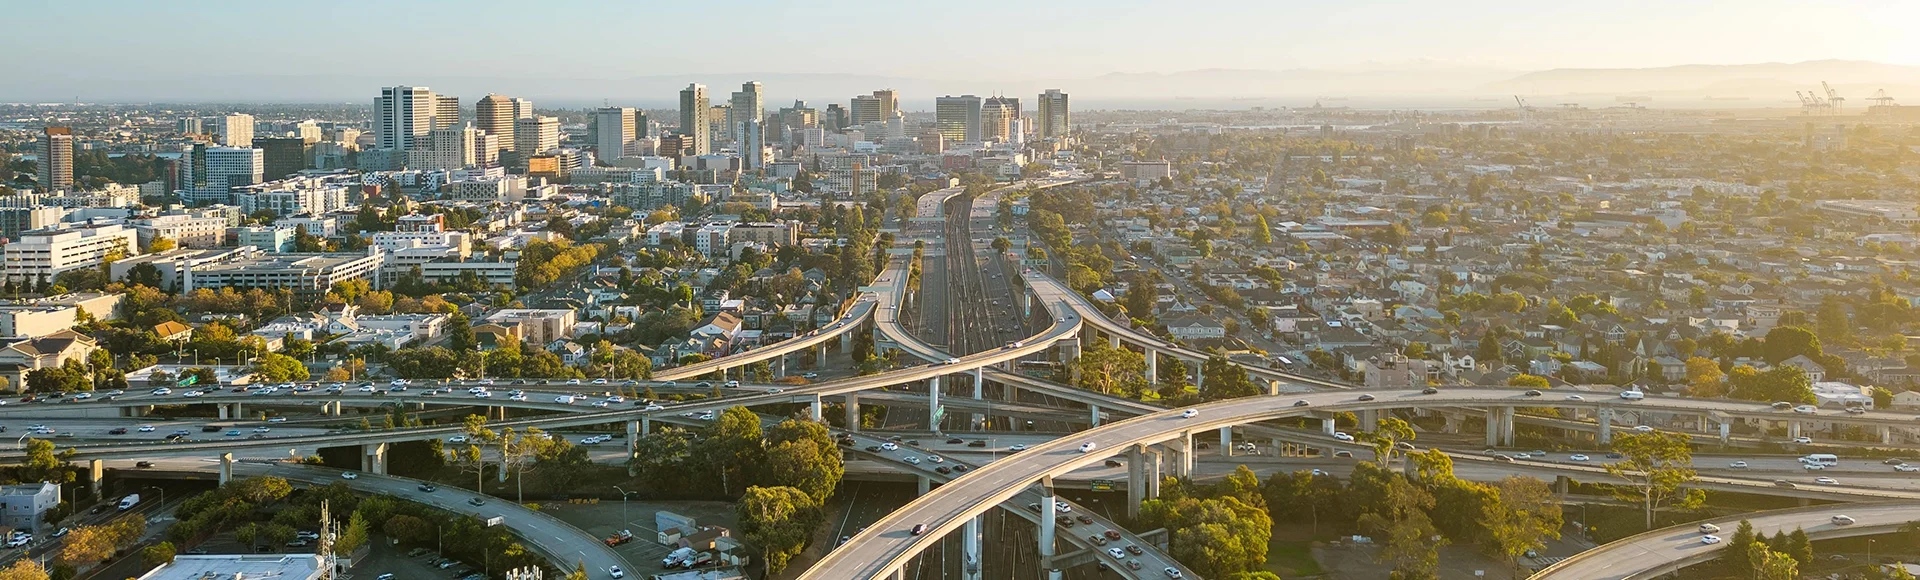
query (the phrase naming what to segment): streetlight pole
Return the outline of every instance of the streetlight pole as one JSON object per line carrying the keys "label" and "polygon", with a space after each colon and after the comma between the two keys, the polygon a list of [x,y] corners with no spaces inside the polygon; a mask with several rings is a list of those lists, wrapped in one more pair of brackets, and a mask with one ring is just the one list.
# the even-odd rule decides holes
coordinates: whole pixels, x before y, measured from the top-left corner
{"label": "streetlight pole", "polygon": [[628,499],[633,492],[629,492],[623,489],[618,486],[614,486],[614,489],[622,494],[623,520],[624,524],[631,525],[630,517],[628,513]]}

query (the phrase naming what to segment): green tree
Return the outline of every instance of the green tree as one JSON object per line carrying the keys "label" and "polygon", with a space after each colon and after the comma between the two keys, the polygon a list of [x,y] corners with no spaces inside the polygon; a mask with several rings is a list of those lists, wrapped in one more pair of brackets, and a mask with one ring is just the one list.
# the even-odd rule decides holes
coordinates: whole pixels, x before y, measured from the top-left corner
{"label": "green tree", "polygon": [[1211,401],[1245,397],[1261,394],[1260,389],[1254,385],[1244,369],[1222,356],[1212,355],[1203,363],[1200,394],[1203,399]]}
{"label": "green tree", "polygon": [[1762,350],[1766,361],[1770,364],[1778,364],[1797,355],[1804,355],[1814,359],[1820,358],[1822,351],[1820,340],[1814,333],[1801,326],[1781,326],[1770,329],[1762,343]]}
{"label": "green tree", "polygon": [[1254,241],[1257,245],[1264,246],[1270,245],[1273,240],[1271,229],[1264,215],[1255,213],[1252,224]]}
{"label": "green tree", "polygon": [[1809,538],[1802,528],[1796,527],[1795,531],[1788,535],[1786,548],[1785,552],[1800,565],[1810,565],[1814,560],[1815,553]]}
{"label": "green tree", "polygon": [[1751,545],[1757,542],[1759,538],[1750,521],[1742,519],[1728,542],[1729,549],[1722,551],[1720,558],[1720,564],[1726,575],[1735,578],[1751,578],[1754,574],[1753,564],[1744,550],[1735,547]]}
{"label": "green tree", "polygon": [[1091,341],[1077,359],[1068,363],[1068,371],[1075,386],[1100,393],[1129,397],[1136,397],[1147,388],[1144,356],[1123,347],[1111,346],[1105,341]]}
{"label": "green tree", "polygon": [[1894,393],[1885,387],[1873,386],[1870,391],[1876,409],[1886,409],[1892,406]]}
{"label": "green tree", "polygon": [[736,504],[737,516],[746,541],[761,548],[768,570],[774,574],[784,569],[790,560],[804,548],[814,526],[820,519],[818,504],[804,491],[790,487],[755,487],[749,487]]}
{"label": "green tree", "polygon": [[1416,434],[1412,426],[1404,420],[1390,416],[1379,420],[1377,425],[1359,425],[1361,432],[1356,438],[1361,441],[1369,444],[1373,447],[1377,463],[1390,464],[1398,451],[1397,445],[1402,442],[1409,442],[1415,440]]}
{"label": "green tree", "polygon": [[143,564],[148,567],[156,567],[173,562],[176,552],[175,546],[170,542],[163,541],[143,548],[141,554]]}
{"label": "green tree", "polygon": [[61,484],[71,483],[77,478],[68,461],[76,454],[72,449],[56,452],[54,443],[44,439],[27,438],[25,445],[26,457],[22,465],[15,471],[23,481],[40,481]]}
{"label": "green tree", "polygon": [[816,422],[788,419],[774,426],[767,432],[765,465],[768,473],[768,483],[773,486],[795,488],[804,491],[817,503],[821,503],[831,496],[844,474],[841,456],[832,436],[825,425]]}
{"label": "green tree", "polygon": [[1508,378],[1507,385],[1510,386],[1537,389],[1543,389],[1550,388],[1550,383],[1545,377],[1521,373]]}
{"label": "green tree", "polygon": [[1395,571],[1403,577],[1418,578],[1434,578],[1438,567],[1438,548],[1447,542],[1431,540],[1438,532],[1427,515],[1436,502],[1432,495],[1400,476],[1390,474],[1378,502],[1368,502],[1357,523],[1362,529],[1371,530],[1381,541],[1382,547],[1377,557],[1380,561],[1393,563]]}
{"label": "green tree", "polygon": [[1695,472],[1691,464],[1690,436],[1684,433],[1655,432],[1615,435],[1611,445],[1613,451],[1622,455],[1623,459],[1604,465],[1609,474],[1627,483],[1611,487],[1616,499],[1643,504],[1647,529],[1653,529],[1655,510],[1662,505],[1670,504],[1685,509],[1696,509],[1705,501],[1703,490],[1682,487],[1695,479]]}
{"label": "green tree", "polygon": [[1560,501],[1544,481],[1529,477],[1509,476],[1498,483],[1497,515],[1485,524],[1490,536],[1490,548],[1497,555],[1512,563],[1530,550],[1544,550],[1546,538],[1560,538],[1559,530],[1564,521]]}
{"label": "green tree", "polygon": [[1756,541],[1749,544],[1746,551],[1756,580],[1795,580],[1799,578],[1797,562],[1789,555],[1770,549],[1766,544]]}
{"label": "green tree", "polygon": [[298,360],[288,356],[276,353],[267,353],[254,361],[253,370],[268,381],[278,382],[287,381],[304,381],[310,379],[310,371]]}

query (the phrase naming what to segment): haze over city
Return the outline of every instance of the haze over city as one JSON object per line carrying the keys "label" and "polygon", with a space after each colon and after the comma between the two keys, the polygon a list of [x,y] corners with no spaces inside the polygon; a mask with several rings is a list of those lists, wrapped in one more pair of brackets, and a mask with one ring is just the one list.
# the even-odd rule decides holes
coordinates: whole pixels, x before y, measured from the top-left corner
{"label": "haze over city", "polygon": [[0,438],[0,573],[0,580],[1292,580],[1913,580],[1920,571],[1920,112],[1920,2],[1375,0],[946,2],[256,1],[70,0],[7,7],[0,81]]}

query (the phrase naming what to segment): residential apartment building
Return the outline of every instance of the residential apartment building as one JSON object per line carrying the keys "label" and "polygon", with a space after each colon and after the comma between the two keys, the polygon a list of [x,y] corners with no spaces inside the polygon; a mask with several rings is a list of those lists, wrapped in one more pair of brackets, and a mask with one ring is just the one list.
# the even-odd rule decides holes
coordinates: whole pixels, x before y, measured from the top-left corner
{"label": "residential apartment building", "polygon": [[41,190],[52,192],[72,189],[74,185],[74,145],[71,127],[46,127],[40,136],[36,153],[36,170]]}
{"label": "residential apartment building", "polygon": [[605,164],[633,153],[632,148],[636,141],[636,110],[628,107],[605,107],[596,110],[594,114],[593,130],[597,156]]}
{"label": "residential apartment building", "polygon": [[976,142],[981,140],[982,130],[982,114],[983,102],[981,98],[973,95],[943,96],[936,99],[936,127],[945,142],[950,143]]}
{"label": "residential apartment building", "polygon": [[1071,114],[1068,94],[1056,89],[1048,89],[1038,97],[1037,135],[1042,139],[1061,138],[1068,136],[1071,125]]}
{"label": "residential apartment building", "polygon": [[228,221],[222,217],[210,217],[187,215],[162,215],[152,218],[131,220],[140,248],[151,246],[155,239],[164,238],[174,241],[177,247],[190,248],[211,248],[223,245]]}
{"label": "residential apartment building", "polygon": [[576,321],[576,312],[571,309],[503,309],[485,317],[485,322],[506,327],[519,327],[517,335],[521,337],[530,345],[545,345],[555,340],[569,337]]}
{"label": "residential apartment building", "polygon": [[711,106],[706,86],[694,83],[681,91],[679,108],[680,120],[679,133],[689,138],[687,155],[705,155],[711,152],[711,143],[710,122]]}
{"label": "residential apartment building", "polygon": [[380,288],[379,270],[384,260],[383,252],[374,247],[365,254],[330,253],[326,254],[275,254],[187,269],[182,275],[181,292],[189,292],[201,288],[217,289],[222,287],[275,289],[287,288],[304,295],[322,295],[336,284],[355,279],[367,280],[374,288]]}
{"label": "residential apartment building", "polygon": [[65,271],[100,266],[109,255],[126,257],[140,255],[136,231],[117,224],[95,226],[83,224],[64,224],[22,233],[20,238],[0,248],[0,255],[4,264],[0,269],[8,280],[15,282],[35,282],[43,278],[48,280]]}
{"label": "residential apartment building", "polygon": [[237,244],[241,246],[253,246],[270,253],[286,253],[295,251],[296,228],[289,226],[252,226],[238,229]]}
{"label": "residential apartment building", "polygon": [[516,119],[514,133],[515,149],[523,158],[548,152],[559,147],[560,139],[560,122],[558,118],[542,116]]}

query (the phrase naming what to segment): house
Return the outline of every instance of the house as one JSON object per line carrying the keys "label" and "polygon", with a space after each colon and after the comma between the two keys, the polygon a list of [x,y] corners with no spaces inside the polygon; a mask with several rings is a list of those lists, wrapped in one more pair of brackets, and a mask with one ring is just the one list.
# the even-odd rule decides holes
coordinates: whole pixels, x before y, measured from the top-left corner
{"label": "house", "polygon": [[1225,327],[1219,321],[1198,316],[1187,315],[1170,318],[1165,321],[1169,333],[1176,339],[1186,341],[1225,338]]}
{"label": "house", "polygon": [[1822,382],[1828,370],[1823,365],[1804,355],[1796,355],[1796,356],[1781,362],[1780,366],[1789,366],[1801,368],[1806,374],[1810,382]]}
{"label": "house", "polygon": [[545,346],[549,351],[558,355],[563,362],[569,365],[577,365],[587,360],[590,354],[588,349],[576,342],[568,340],[557,340]]}
{"label": "house", "polygon": [[1427,385],[1432,360],[1411,359],[1396,353],[1383,357],[1370,358],[1363,366],[1365,387],[1371,389],[1402,389]]}
{"label": "house", "polygon": [[741,329],[742,321],[739,315],[729,312],[722,312],[710,316],[696,325],[688,334],[693,337],[703,339],[730,339]]}
{"label": "house", "polygon": [[1920,409],[1920,391],[1903,391],[1893,394],[1891,405],[1895,408],[1910,409]]}
{"label": "house", "polygon": [[70,360],[83,362],[98,348],[95,340],[87,335],[68,329],[45,336],[33,338],[10,338],[0,349],[0,377],[4,377],[15,386],[16,392],[25,388],[24,376],[32,370],[60,367]]}
{"label": "house", "polygon": [[1669,356],[1661,356],[1653,358],[1653,364],[1659,367],[1662,380],[1671,383],[1677,383],[1686,379],[1685,362],[1677,358]]}
{"label": "house", "polygon": [[152,330],[161,341],[181,344],[191,340],[194,328],[183,323],[175,321],[167,321],[154,326]]}

